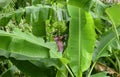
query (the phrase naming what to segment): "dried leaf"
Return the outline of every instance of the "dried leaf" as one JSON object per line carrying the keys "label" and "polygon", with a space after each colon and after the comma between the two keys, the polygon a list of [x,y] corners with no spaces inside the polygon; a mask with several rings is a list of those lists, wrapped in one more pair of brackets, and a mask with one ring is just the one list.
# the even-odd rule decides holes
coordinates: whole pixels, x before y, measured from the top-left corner
{"label": "dried leaf", "polygon": [[101,72],[105,71],[109,74],[111,75],[118,74],[115,70],[101,63],[96,63],[95,68],[96,71],[100,72],[103,71]]}

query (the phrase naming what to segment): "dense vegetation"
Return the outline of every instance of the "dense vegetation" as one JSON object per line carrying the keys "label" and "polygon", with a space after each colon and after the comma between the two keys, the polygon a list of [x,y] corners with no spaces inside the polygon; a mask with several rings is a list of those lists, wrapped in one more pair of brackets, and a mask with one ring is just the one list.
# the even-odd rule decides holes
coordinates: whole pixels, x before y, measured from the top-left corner
{"label": "dense vegetation", "polygon": [[119,1],[111,0],[0,0],[0,77],[120,77],[120,21],[120,6]]}

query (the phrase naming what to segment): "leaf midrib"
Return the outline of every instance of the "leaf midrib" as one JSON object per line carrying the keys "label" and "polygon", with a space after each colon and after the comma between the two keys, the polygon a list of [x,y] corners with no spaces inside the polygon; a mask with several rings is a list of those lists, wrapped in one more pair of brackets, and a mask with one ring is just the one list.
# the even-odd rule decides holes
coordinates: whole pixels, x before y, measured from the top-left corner
{"label": "leaf midrib", "polygon": [[[80,47],[81,39],[80,38],[81,37],[81,31],[80,32],[81,28],[80,25],[81,23],[80,23],[80,8],[79,8],[79,20],[78,20],[79,21],[79,27],[78,29],[80,34],[78,35],[79,36],[79,45],[78,45],[79,47],[78,47],[79,51],[78,52],[79,53],[79,57],[78,57],[78,66],[79,66],[78,72],[80,73],[81,67],[80,67],[81,62],[80,62],[80,55],[81,53],[80,53],[81,46]],[[78,76],[80,76],[79,74]],[[79,29],[80,28],[80,30]]]}

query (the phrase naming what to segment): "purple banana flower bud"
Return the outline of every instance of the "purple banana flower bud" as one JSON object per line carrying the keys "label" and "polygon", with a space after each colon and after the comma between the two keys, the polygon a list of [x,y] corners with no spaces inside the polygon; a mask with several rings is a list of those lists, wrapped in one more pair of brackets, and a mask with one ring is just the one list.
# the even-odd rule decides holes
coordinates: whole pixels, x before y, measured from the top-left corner
{"label": "purple banana flower bud", "polygon": [[64,48],[62,38],[63,40],[63,36],[57,37],[59,36],[54,36],[54,39],[57,45],[58,49],[58,51],[63,52]]}

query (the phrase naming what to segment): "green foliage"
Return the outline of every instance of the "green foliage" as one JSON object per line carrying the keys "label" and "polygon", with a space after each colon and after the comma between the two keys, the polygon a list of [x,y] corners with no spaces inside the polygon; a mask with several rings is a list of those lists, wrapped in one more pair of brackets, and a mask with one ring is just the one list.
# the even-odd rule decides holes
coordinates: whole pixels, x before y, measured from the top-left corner
{"label": "green foliage", "polygon": [[7,4],[8,6],[11,0],[0,0],[0,8],[3,8],[7,6]]}
{"label": "green foliage", "polygon": [[[44,65],[43,66],[41,65],[41,67],[37,67],[37,66],[28,61],[18,61],[18,60],[12,60],[12,61],[17,67],[18,68],[25,73],[31,76],[31,77],[39,77],[39,76],[42,76],[42,77],[48,77],[51,76],[51,77],[56,74],[54,74],[55,70],[52,70],[52,68],[46,68],[46,67],[44,67]],[[53,75],[52,75],[52,72],[53,72]],[[39,62],[40,63],[40,62]],[[50,70],[51,69],[51,70]]]}
{"label": "green foliage", "polygon": [[[114,32],[113,31],[109,31],[106,35],[102,37],[98,43],[98,44],[93,55],[93,61],[95,61],[99,59],[101,57],[105,57],[110,55],[109,52],[110,51],[107,51],[108,46],[116,39],[116,36]],[[117,29],[120,34],[120,28]]]}
{"label": "green foliage", "polygon": [[19,8],[21,9],[16,10],[14,15],[15,15],[16,22],[19,24],[21,20],[22,16],[23,15],[25,10],[23,8]]}
{"label": "green foliage", "polygon": [[[119,58],[120,52],[120,38],[119,40],[120,32],[120,26],[119,28],[120,22],[120,14],[119,16],[120,10],[120,5],[115,3],[107,4],[103,1],[97,0],[0,0],[0,77],[112,77],[119,77],[120,69],[120,56]],[[63,52],[58,52],[60,46],[63,50]],[[97,66],[97,62],[101,63],[101,65]],[[57,39],[54,38],[57,37]]]}
{"label": "green foliage", "polygon": [[120,18],[119,20],[120,16],[119,14],[120,10],[120,4],[116,4],[118,5],[115,5],[112,7],[106,9],[106,12],[111,20],[113,24],[116,24],[114,25],[119,26],[120,24]]}
{"label": "green foliage", "polygon": [[93,49],[94,49],[95,37],[94,25],[93,20],[89,12],[87,12],[80,8],[69,5],[68,8],[71,18],[70,22],[69,35],[68,45],[67,52],[68,58],[70,62],[70,66],[72,70],[75,74],[76,77],[82,77],[82,72],[83,72],[89,68],[91,62]]}
{"label": "green foliage", "polygon": [[90,4],[92,0],[79,0],[81,1],[77,0],[70,0],[67,2],[71,5],[75,6],[86,9],[87,10],[89,10]]}
{"label": "green foliage", "polygon": [[10,15],[12,14],[1,14],[0,17],[0,26],[6,26],[9,22],[12,16]]}
{"label": "green foliage", "polygon": [[100,72],[100,73],[92,75],[91,77],[110,77],[105,75],[107,75],[107,73],[105,72]]}
{"label": "green foliage", "polygon": [[[18,55],[14,55],[16,54],[23,55],[23,57],[21,56],[20,58],[24,59],[24,56],[28,57],[32,57],[32,59],[37,58],[46,58],[53,57],[49,54],[49,50],[50,51],[54,53],[56,53],[57,51],[57,50],[56,48],[56,52],[55,52],[55,48],[54,51],[51,50],[50,49],[49,43],[44,43],[44,40],[41,38],[37,38],[34,36],[30,34],[27,34],[26,32],[26,34],[16,30],[12,33],[8,33],[1,31],[0,34],[0,41],[1,39],[0,49],[10,51],[7,53],[11,52],[10,53],[13,53],[13,55],[11,54],[10,57],[14,57],[12,56],[19,58],[19,57]],[[51,44],[53,48],[54,43],[53,46],[51,42],[50,46]]]}
{"label": "green foliage", "polygon": [[41,36],[45,36],[46,33],[45,28],[45,20],[49,19],[48,18],[48,16],[50,8],[46,6],[47,7],[40,5],[36,6],[26,7],[26,18],[27,22],[31,23],[31,24],[33,28],[32,29],[32,33],[35,35],[40,37]]}

